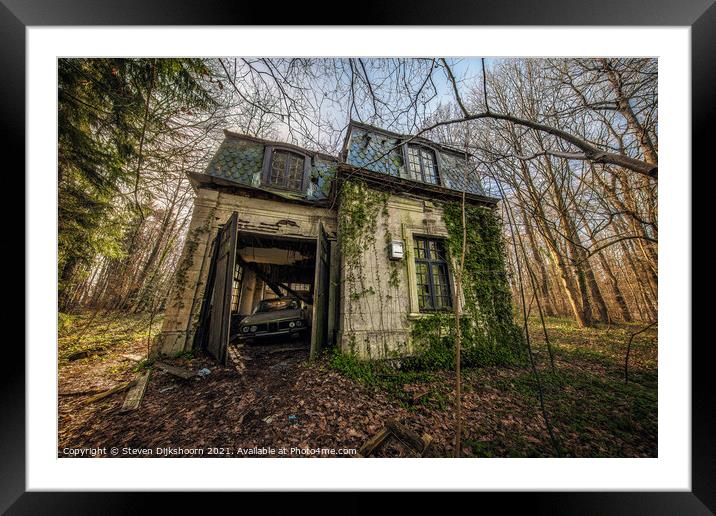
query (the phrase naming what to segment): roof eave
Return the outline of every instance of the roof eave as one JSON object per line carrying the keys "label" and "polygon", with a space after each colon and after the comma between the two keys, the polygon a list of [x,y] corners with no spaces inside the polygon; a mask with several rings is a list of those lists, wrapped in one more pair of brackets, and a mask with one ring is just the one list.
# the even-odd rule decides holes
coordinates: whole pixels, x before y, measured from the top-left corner
{"label": "roof eave", "polygon": [[258,195],[265,196],[277,201],[290,202],[307,205],[321,207],[330,203],[329,198],[323,199],[310,199],[304,196],[290,195],[264,188],[259,188],[208,174],[196,172],[187,172],[186,174],[195,192],[202,188],[227,191],[228,193]]}
{"label": "roof eave", "polygon": [[295,150],[301,153],[321,158],[326,160],[338,162],[340,158],[318,151],[312,150],[290,143],[279,141],[269,140],[224,129],[223,131],[226,138],[250,141],[252,142],[270,146],[281,147]]}
{"label": "roof eave", "polygon": [[[403,191],[407,190],[421,195],[440,196],[451,198],[457,200],[461,199],[463,195],[463,191],[446,188],[438,185],[431,185],[389,175],[346,164],[341,164],[338,168],[338,174],[348,174],[374,181],[383,185],[393,186],[397,190]],[[464,191],[465,199],[470,202],[485,205],[496,206],[501,199],[495,197],[480,195]]]}

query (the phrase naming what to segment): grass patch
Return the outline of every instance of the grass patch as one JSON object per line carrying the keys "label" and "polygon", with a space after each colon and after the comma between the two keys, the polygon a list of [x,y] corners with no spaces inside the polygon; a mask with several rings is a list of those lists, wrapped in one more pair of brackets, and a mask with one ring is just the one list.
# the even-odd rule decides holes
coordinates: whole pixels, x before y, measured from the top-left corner
{"label": "grass patch", "polygon": [[[654,328],[634,337],[631,349],[628,384],[624,384],[624,360],[629,336],[646,326],[641,323],[580,328],[569,319],[547,318],[546,325],[555,360],[555,370],[551,368],[548,351],[539,318],[529,320],[530,335],[543,390],[546,409],[565,457],[656,457],[658,450],[658,402],[657,332]],[[464,448],[476,457],[542,457],[555,455],[542,417],[535,378],[527,365],[516,363],[463,368]],[[330,367],[359,382],[390,393],[405,407],[429,421],[444,421],[442,428],[452,428],[454,423],[454,362],[450,360],[433,360],[429,367],[420,367],[415,370],[401,370],[386,363],[361,361],[354,357],[333,351],[329,358]],[[429,390],[429,394],[414,404],[405,392],[406,383],[415,392]],[[403,368],[414,363],[410,360],[403,360]],[[444,359],[445,349],[437,358]]]}
{"label": "grass patch", "polygon": [[[629,448],[642,446],[644,440],[653,440],[655,453],[657,429],[657,390],[632,382],[625,384],[621,381],[560,367],[556,373],[543,371],[540,376],[546,405],[554,426],[565,439],[570,442],[565,451],[573,456],[607,457],[624,456]],[[514,378],[498,381],[497,385],[501,390],[534,404],[538,394],[537,384],[532,373],[524,373]]]}
{"label": "grass patch", "polygon": [[[60,361],[67,361],[69,357],[86,354],[87,358],[98,360],[103,360],[109,354],[126,344],[142,340],[147,341],[150,329],[150,317],[145,314],[133,314],[129,315],[118,312],[101,313],[97,312],[86,312],[79,315],[58,313],[58,354]],[[161,328],[162,317],[155,317],[151,325],[151,333],[152,337],[157,335]]]}
{"label": "grass patch", "polygon": [[[434,379],[435,375],[427,371],[405,370],[388,361],[367,361],[361,360],[350,354],[341,353],[336,347],[328,351],[328,364],[330,368],[368,387],[384,390],[403,403],[411,402],[412,394],[405,391],[404,386],[411,384],[428,384]],[[430,392],[425,398],[417,403],[422,405],[435,394],[439,399],[439,393]],[[413,407],[413,402],[406,406]]]}

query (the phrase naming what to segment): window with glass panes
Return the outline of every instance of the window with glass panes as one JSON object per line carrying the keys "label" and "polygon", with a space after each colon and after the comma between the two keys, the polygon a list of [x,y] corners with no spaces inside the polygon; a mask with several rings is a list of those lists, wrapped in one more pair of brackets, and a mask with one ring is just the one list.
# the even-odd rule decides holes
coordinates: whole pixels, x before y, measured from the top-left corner
{"label": "window with glass panes", "polygon": [[237,262],[235,265],[233,285],[232,286],[232,290],[231,313],[238,313],[239,307],[241,286],[242,270],[241,266]]}
{"label": "window with glass panes", "polygon": [[431,239],[419,237],[414,237],[414,248],[416,271],[416,281],[419,307],[420,311],[446,310],[452,308],[452,300],[449,283],[447,261],[443,241],[436,239]]}
{"label": "window with glass panes", "polygon": [[302,187],[304,171],[305,157],[301,155],[286,151],[276,150],[272,153],[271,164],[268,174],[268,185],[286,189],[300,191]]}
{"label": "window with glass panes", "polygon": [[413,179],[427,183],[438,184],[438,177],[436,159],[434,150],[422,146],[408,145],[408,167]]}

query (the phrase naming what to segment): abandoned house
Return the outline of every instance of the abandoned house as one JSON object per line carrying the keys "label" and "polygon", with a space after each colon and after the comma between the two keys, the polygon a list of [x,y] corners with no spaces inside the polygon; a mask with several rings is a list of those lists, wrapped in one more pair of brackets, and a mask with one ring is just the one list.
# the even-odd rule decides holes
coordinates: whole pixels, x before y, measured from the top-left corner
{"label": "abandoned house", "polygon": [[201,346],[221,362],[225,362],[229,344],[237,335],[241,319],[253,313],[260,301],[287,295],[301,298],[310,314],[309,346],[313,357],[325,346],[334,346],[365,359],[409,355],[413,349],[410,323],[430,313],[454,309],[454,264],[445,251],[446,226],[442,206],[446,200],[466,203],[494,208],[498,200],[485,194],[479,182],[467,172],[475,168],[469,154],[419,137],[405,136],[351,121],[339,158],[287,144],[269,141],[225,131],[225,138],[204,173],[188,173],[196,195],[192,218],[156,348],[161,354],[172,356]]}

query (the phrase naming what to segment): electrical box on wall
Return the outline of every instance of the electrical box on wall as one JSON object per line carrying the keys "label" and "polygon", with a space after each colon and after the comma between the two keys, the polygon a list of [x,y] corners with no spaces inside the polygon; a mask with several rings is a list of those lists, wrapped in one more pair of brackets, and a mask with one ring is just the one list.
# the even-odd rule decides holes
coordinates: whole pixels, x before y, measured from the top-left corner
{"label": "electrical box on wall", "polygon": [[402,260],[404,256],[404,245],[403,241],[395,240],[389,244],[389,258],[392,260]]}

